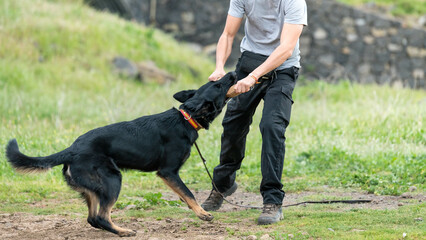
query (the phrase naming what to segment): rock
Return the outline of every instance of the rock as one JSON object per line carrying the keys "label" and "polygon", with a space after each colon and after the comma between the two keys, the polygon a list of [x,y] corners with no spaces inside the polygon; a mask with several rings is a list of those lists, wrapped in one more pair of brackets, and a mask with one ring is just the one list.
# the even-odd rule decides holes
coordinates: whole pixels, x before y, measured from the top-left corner
{"label": "rock", "polygon": [[387,35],[386,30],[382,29],[374,28],[371,29],[372,34],[375,38],[382,37],[386,36]]}
{"label": "rock", "polygon": [[157,67],[155,63],[151,61],[142,62],[137,64],[123,57],[115,57],[112,62],[113,62],[114,70],[118,74],[131,79],[138,79],[144,82],[150,82],[154,81],[160,84],[164,84],[175,80],[175,77],[171,75],[165,71]]}
{"label": "rock", "polygon": [[314,39],[319,40],[323,40],[327,38],[328,34],[323,28],[318,28],[314,33],[313,35]]}
{"label": "rock", "polygon": [[404,86],[402,81],[398,80],[396,81],[395,81],[392,83],[392,87],[398,89],[402,89]]}
{"label": "rock", "polygon": [[328,67],[332,67],[334,62],[334,58],[332,54],[325,54],[327,55],[323,55],[318,58],[318,61],[324,65]]}
{"label": "rock", "polygon": [[198,53],[201,53],[203,49],[203,46],[200,44],[193,42],[189,43],[186,43],[188,44],[186,45],[194,51]]}
{"label": "rock", "polygon": [[374,37],[367,35],[369,36],[364,36],[364,38],[363,39],[366,44],[373,44],[374,42]]}
{"label": "rock", "polygon": [[257,237],[254,235],[250,235],[245,239],[248,240],[257,240]]}
{"label": "rock", "polygon": [[154,62],[150,61],[146,61],[138,64],[138,68],[140,73],[140,77],[143,82],[150,82],[154,81],[160,84],[164,84],[173,81],[175,81],[175,77],[171,75],[165,71],[157,67]]}
{"label": "rock", "polygon": [[407,48],[407,52],[410,57],[415,58],[415,57],[420,58],[426,57],[426,49],[424,48],[419,48],[411,46],[408,46]]}
{"label": "rock", "polygon": [[[412,74],[414,79],[424,79],[425,73],[424,69],[414,69]],[[417,188],[414,186],[413,186],[409,188],[409,191],[412,192],[416,190]]]}
{"label": "rock", "polygon": [[179,26],[175,23],[166,23],[168,24],[164,24],[162,27],[162,29],[163,29],[168,32],[172,32],[174,33],[179,31]]}
{"label": "rock", "polygon": [[355,24],[358,26],[365,26],[366,24],[366,23],[365,19],[361,18],[357,18],[355,21]]}
{"label": "rock", "polygon": [[422,27],[426,27],[426,15],[421,16],[418,20],[418,25]]}
{"label": "rock", "polygon": [[202,52],[208,55],[212,55],[211,56],[215,55],[216,51],[217,45],[215,42],[214,44],[212,44],[205,46],[202,50]]}
{"label": "rock", "polygon": [[359,75],[363,76],[367,76],[369,75],[371,70],[371,66],[368,64],[361,64],[358,69],[358,71]]}
{"label": "rock", "polygon": [[406,192],[400,195],[402,196],[400,197],[405,198],[412,198],[412,195],[408,192]]}
{"label": "rock", "polygon": [[357,40],[358,38],[357,34],[356,34],[351,33],[346,36],[348,37],[346,37],[348,42],[353,42]]}
{"label": "rock", "polygon": [[408,28],[404,28],[400,30],[398,34],[403,34],[401,35],[407,38],[409,46],[410,45],[419,48],[423,48],[424,50],[426,46],[424,45],[426,44],[425,40],[426,36],[426,32],[424,31],[418,31],[415,29]]}
{"label": "rock", "polygon": [[350,48],[346,47],[342,48],[342,53],[348,55],[352,52],[351,51]]}
{"label": "rock", "polygon": [[115,57],[112,62],[114,69],[115,72],[125,77],[133,79],[137,79],[139,77],[139,73],[137,65],[131,61],[126,58],[118,56],[119,57]]}
{"label": "rock", "polygon": [[185,22],[191,23],[192,24],[194,22],[195,18],[194,13],[189,11],[185,12],[184,11],[181,15],[181,19]]}
{"label": "rock", "polygon": [[374,20],[374,25],[375,27],[385,29],[390,27],[391,25],[390,21],[388,21],[384,19],[380,18],[376,18],[375,22]]}
{"label": "rock", "polygon": [[403,49],[402,48],[401,46],[397,44],[389,43],[388,46],[388,50],[391,52],[399,52]]}
{"label": "rock", "polygon": [[269,234],[265,234],[261,236],[260,239],[261,240],[268,240],[272,239]]}
{"label": "rock", "polygon": [[129,206],[128,204],[125,208],[125,210],[135,209],[136,207],[136,205],[130,204]]}

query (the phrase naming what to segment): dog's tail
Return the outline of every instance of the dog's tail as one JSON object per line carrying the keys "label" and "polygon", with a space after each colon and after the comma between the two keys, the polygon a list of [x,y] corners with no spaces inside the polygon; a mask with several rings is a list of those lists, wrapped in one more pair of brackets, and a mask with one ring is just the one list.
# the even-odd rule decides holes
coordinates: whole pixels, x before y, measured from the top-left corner
{"label": "dog's tail", "polygon": [[25,155],[20,152],[16,139],[11,139],[6,148],[6,156],[11,165],[18,171],[23,172],[39,172],[46,171],[55,166],[65,163],[69,157],[69,151],[66,149],[60,152],[44,157],[30,157]]}

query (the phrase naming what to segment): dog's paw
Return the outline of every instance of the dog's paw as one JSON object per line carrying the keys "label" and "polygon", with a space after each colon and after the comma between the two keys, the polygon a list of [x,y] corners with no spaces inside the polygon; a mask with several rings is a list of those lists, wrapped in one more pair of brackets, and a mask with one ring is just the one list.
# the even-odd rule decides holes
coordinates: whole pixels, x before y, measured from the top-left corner
{"label": "dog's paw", "polygon": [[137,232],[134,230],[127,229],[124,231],[122,231],[117,234],[121,237],[130,237],[135,236]]}
{"label": "dog's paw", "polygon": [[214,217],[213,216],[213,215],[207,212],[198,216],[201,220],[206,221],[212,221]]}
{"label": "dog's paw", "polygon": [[102,227],[96,222],[96,218],[89,218],[91,217],[87,218],[87,221],[91,226],[95,228],[102,229]]}

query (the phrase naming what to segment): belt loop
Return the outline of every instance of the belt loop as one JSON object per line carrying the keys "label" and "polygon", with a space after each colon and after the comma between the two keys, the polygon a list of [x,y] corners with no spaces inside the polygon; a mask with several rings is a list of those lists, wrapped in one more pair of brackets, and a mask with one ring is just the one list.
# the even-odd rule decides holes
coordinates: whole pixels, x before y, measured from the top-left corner
{"label": "belt loop", "polygon": [[275,80],[277,77],[277,70],[275,69],[274,68],[271,82]]}

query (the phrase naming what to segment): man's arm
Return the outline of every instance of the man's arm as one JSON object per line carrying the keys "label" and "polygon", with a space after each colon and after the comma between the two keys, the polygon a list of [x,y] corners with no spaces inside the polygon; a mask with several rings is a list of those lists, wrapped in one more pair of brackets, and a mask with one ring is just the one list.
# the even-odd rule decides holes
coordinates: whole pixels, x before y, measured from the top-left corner
{"label": "man's arm", "polygon": [[218,41],[216,52],[216,68],[214,72],[207,78],[211,81],[215,81],[223,77],[226,73],[224,69],[224,66],[231,53],[233,41],[238,30],[242,22],[242,18],[239,18],[228,15],[226,21],[225,27],[223,32]]}
{"label": "man's arm", "polygon": [[303,25],[295,24],[291,24],[285,23],[281,35],[280,44],[271,54],[264,63],[254,70],[253,70],[252,74],[257,77],[260,77],[276,68],[286,61],[292,54],[303,29]]}
{"label": "man's arm", "polygon": [[253,77],[249,76],[237,82],[235,89],[237,93],[243,93],[249,91],[251,87],[256,83],[255,79],[259,79],[260,77],[276,68],[286,61],[292,54],[303,29],[303,24],[293,24],[285,23],[282,30],[280,40],[280,44],[263,63],[252,72]]}

